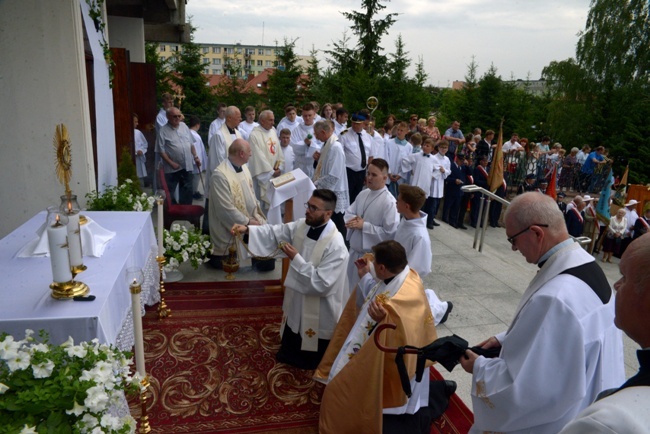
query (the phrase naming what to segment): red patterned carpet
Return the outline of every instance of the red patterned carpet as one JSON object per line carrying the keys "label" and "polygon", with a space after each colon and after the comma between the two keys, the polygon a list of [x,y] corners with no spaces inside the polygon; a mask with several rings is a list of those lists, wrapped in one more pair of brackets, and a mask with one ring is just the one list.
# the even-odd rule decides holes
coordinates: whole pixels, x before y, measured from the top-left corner
{"label": "red patterned carpet", "polygon": [[[256,282],[182,283],[168,284],[165,299],[172,312],[172,317],[159,321],[155,309],[148,309],[143,321],[147,370],[151,377],[151,396],[148,403],[148,414],[153,433],[274,433],[297,434],[317,433],[320,401],[324,386],[311,380],[312,371],[303,371],[275,361],[274,355],[279,347],[279,326],[281,318],[282,294],[263,292],[265,286],[277,284],[277,280]],[[466,433],[471,425],[471,413],[455,395],[449,410],[432,428],[432,433]],[[132,414],[138,419],[139,410],[133,401]]]}

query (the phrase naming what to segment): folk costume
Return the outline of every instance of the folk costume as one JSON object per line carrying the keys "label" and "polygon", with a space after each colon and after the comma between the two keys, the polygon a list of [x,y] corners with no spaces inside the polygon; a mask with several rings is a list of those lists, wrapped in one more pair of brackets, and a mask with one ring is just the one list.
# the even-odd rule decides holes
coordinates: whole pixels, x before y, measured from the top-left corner
{"label": "folk costume", "polygon": [[283,304],[282,345],[278,354],[278,360],[305,369],[315,369],[320,361],[331,338],[342,311],[347,291],[346,271],[348,255],[343,239],[331,220],[319,228],[309,228],[304,218],[294,222],[278,225],[249,226],[249,249],[256,254],[264,255],[275,251],[280,242],[289,242],[300,252],[291,261],[285,281],[285,292]]}
{"label": "folk costume", "polygon": [[495,336],[502,345],[499,357],[490,359],[480,356],[476,359],[473,370],[472,399],[475,423],[470,432],[557,433],[582,410],[590,404],[602,390],[620,385],[624,379],[623,351],[621,333],[614,325],[614,297],[602,270],[595,264],[594,258],[569,239],[551,249],[549,258],[539,264],[541,268],[524,293],[508,331]]}
{"label": "folk costume", "polygon": [[[319,427],[321,433],[382,433],[382,414],[413,414],[428,404],[429,384],[425,377],[419,384],[415,382],[416,357],[409,356],[404,358],[413,393],[410,399],[404,393],[396,367],[394,354],[382,353],[374,343],[372,334],[376,324],[368,314],[368,306],[371,300],[380,299],[387,314],[382,322],[396,324],[398,328],[381,335],[382,343],[387,346],[413,345],[419,347],[433,342],[437,337],[432,315],[419,276],[407,266],[388,283],[384,281],[377,282],[368,274],[364,276],[348,301],[323,360],[314,374],[315,379],[327,384],[322,398]],[[360,307],[357,303],[357,299],[365,300]],[[355,292],[362,291],[362,298]]]}

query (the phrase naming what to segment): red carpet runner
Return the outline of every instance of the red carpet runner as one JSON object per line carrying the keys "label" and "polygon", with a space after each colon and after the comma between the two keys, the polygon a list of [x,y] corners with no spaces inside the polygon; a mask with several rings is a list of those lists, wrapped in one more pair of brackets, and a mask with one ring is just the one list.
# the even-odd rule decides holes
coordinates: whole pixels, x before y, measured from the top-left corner
{"label": "red carpet runner", "polygon": [[[312,371],[303,371],[276,362],[274,356],[279,346],[282,294],[263,292],[263,286],[277,284],[277,280],[253,282],[186,283],[168,284],[165,299],[172,311],[172,317],[159,321],[155,309],[149,309],[143,319],[147,370],[151,377],[151,396],[148,403],[148,414],[153,433],[275,433],[298,434],[317,433],[319,409],[323,386],[311,379]],[[449,411],[432,426],[432,433],[466,433],[471,425],[472,414],[454,394]],[[138,419],[139,413],[136,402],[132,402],[132,415]]]}

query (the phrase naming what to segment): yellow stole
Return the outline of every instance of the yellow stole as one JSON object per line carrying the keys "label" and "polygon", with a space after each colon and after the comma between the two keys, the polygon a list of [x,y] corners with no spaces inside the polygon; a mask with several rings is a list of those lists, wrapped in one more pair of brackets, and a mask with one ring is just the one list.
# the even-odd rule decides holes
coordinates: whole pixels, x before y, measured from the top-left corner
{"label": "yellow stole", "polygon": [[[382,410],[386,408],[399,407],[407,403],[407,397],[403,391],[394,359],[396,355],[381,352],[374,343],[374,336],[370,337],[340,372],[326,386],[321,404],[319,429],[321,433],[382,433]],[[384,304],[387,315],[383,322],[396,324],[397,329],[385,331],[380,338],[383,345],[393,347],[408,345],[419,347],[427,345],[437,339],[433,318],[420,277],[414,270],[410,270],[403,284],[397,293]],[[324,357],[314,374],[314,379],[327,382],[332,365],[357,319],[356,295],[357,287],[350,297],[339,321]],[[416,356],[407,354],[404,358],[409,377],[414,377],[416,368]],[[426,375],[422,381],[429,381]]]}

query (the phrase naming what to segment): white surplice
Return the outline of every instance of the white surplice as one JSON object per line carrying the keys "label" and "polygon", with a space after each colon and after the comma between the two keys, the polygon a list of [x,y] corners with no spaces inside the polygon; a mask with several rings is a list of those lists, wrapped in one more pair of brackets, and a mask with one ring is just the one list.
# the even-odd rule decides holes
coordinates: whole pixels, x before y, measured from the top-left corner
{"label": "white surplice", "polygon": [[[434,154],[436,155],[432,155],[431,159],[433,159],[433,181],[430,186],[429,197],[438,198],[442,198],[444,194],[444,180],[448,177],[451,172],[450,167],[450,162],[449,158],[439,153]],[[444,173],[439,169],[444,167]]]}
{"label": "white surplice", "polygon": [[278,135],[281,133],[282,129],[288,129],[292,132],[297,127],[301,124],[302,117],[296,117],[296,119],[292,122],[290,121],[285,117],[281,119],[276,128]]}
{"label": "white surplice", "polygon": [[562,271],[594,261],[576,242],[559,250],[548,259],[532,281],[522,297],[514,319],[507,332],[496,336],[502,346],[499,357],[489,359],[479,355],[473,370],[472,399],[475,423],[470,432],[475,433],[486,431],[517,433],[557,433],[582,410],[590,404],[602,390],[620,386],[624,380],[623,348],[621,332],[614,325],[614,295],[606,306],[588,285],[581,280]]}
{"label": "white surplice", "polygon": [[[404,218],[401,219],[396,231],[394,240],[402,245],[406,251],[409,267],[417,272],[422,279],[431,272],[432,260],[431,240],[426,225],[427,214],[421,211],[418,218],[408,220]],[[439,300],[433,289],[424,289],[435,321],[435,325],[438,325],[448,309],[448,302]]]}
{"label": "white surplice", "polygon": [[410,180],[410,185],[420,187],[427,195],[430,193],[433,176],[433,172],[436,161],[433,155],[426,156],[421,152],[420,152],[404,156],[401,161],[401,171],[404,172],[412,173]]}
{"label": "white surplice", "polygon": [[330,339],[341,314],[347,294],[346,268],[348,259],[348,253],[342,237],[333,222],[329,221],[318,240],[328,240],[318,265],[314,266],[310,258],[317,242],[306,237],[309,228],[303,219],[286,224],[276,225],[249,226],[249,248],[255,255],[266,255],[276,250],[280,241],[296,244],[297,237],[303,241],[298,254],[291,260],[285,282],[285,291],[283,309],[287,325],[304,339],[306,329],[303,315],[306,301],[310,297],[318,297],[318,332],[313,339]]}
{"label": "white surplice", "polygon": [[359,280],[357,270],[354,261],[370,251],[373,246],[383,241],[393,239],[399,223],[399,215],[396,208],[396,200],[388,191],[386,187],[376,190],[364,189],[346,211],[344,217],[346,223],[356,216],[361,217],[364,221],[362,230],[347,228],[347,238],[350,243],[350,259],[348,265],[348,280],[350,293]]}
{"label": "white surplice", "polygon": [[[293,147],[295,158],[294,164],[295,168],[299,168],[310,178],[312,178],[314,171],[314,161],[313,156],[315,151],[320,151],[322,143],[315,138],[314,133],[313,125],[307,126],[303,124],[299,124],[292,132],[291,137],[291,146]],[[311,142],[310,146],[307,146],[304,141],[309,134],[311,137]]]}
{"label": "white surplice", "polygon": [[244,120],[244,121],[240,122],[238,129],[242,135],[243,138],[248,141],[251,133],[255,127],[259,126],[260,125],[256,122],[249,123]]}
{"label": "white surplice", "polygon": [[[399,184],[404,183],[409,183],[410,177],[410,172],[402,170],[402,159],[407,156],[412,154],[413,146],[406,141],[400,142],[405,144],[400,144],[399,139],[395,138],[388,140],[386,144],[390,160],[388,161],[389,165],[389,174],[398,175],[402,177],[398,182]],[[428,190],[424,191],[428,193]]]}
{"label": "white surplice", "polygon": [[225,119],[217,118],[213,121],[212,121],[209,127],[208,138],[208,143],[225,122]]}
{"label": "white surplice", "polygon": [[[209,140],[208,155],[208,165],[207,169],[208,177],[208,185],[210,182],[210,178],[213,172],[221,163],[227,159],[227,153],[230,146],[235,139],[242,138],[241,134],[236,128],[234,134],[230,133],[227,126],[224,121],[218,128]],[[218,119],[213,122],[213,125],[217,121]]]}
{"label": "white surplice", "polygon": [[[135,150],[136,154],[135,161],[136,163],[137,177],[142,178],[147,176],[146,165],[146,154],[148,147],[148,143],[143,133],[140,130],[136,129],[134,130]],[[142,151],[142,155],[137,154],[138,151]]]}
{"label": "white surplice", "polygon": [[345,162],[345,157],[342,145],[338,141],[336,135],[333,134],[322,147],[319,161],[320,169],[317,165],[314,175],[314,184],[317,188],[328,189],[336,193],[337,201],[334,212],[338,213],[345,212],[349,205],[349,193]]}
{"label": "white surplice", "polygon": [[254,181],[255,191],[258,199],[266,204],[264,209],[268,209],[269,201],[267,197],[267,191],[270,179],[273,175],[275,167],[280,165],[283,160],[283,156],[278,137],[274,128],[267,130],[261,126],[257,126],[251,132],[249,137],[252,153],[251,157],[248,162],[248,166]]}
{"label": "white surplice", "polygon": [[371,134],[372,141],[371,152],[371,156],[374,158],[380,158],[385,160],[389,163],[389,155],[387,146],[382,136],[375,130],[372,136]]}

